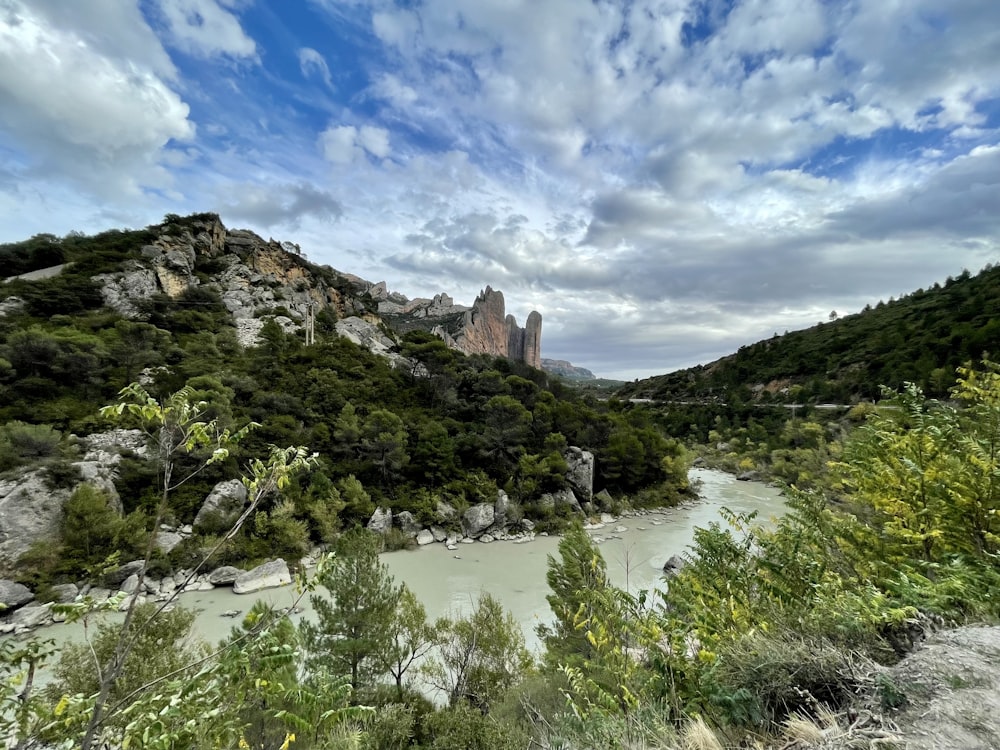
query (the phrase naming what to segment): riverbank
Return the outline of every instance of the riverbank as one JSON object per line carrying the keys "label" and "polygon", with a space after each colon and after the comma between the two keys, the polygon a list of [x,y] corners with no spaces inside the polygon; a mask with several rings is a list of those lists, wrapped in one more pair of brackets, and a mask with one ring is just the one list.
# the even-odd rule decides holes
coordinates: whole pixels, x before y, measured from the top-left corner
{"label": "riverbank", "polygon": [[[381,558],[397,581],[406,584],[422,602],[431,618],[467,612],[484,590],[496,596],[521,624],[530,643],[534,643],[534,626],[549,620],[546,574],[548,556],[558,554],[559,537],[539,534],[531,538],[458,545],[454,551],[439,543],[383,554]],[[700,483],[700,499],[672,508],[639,512],[592,526],[589,532],[599,543],[613,583],[632,592],[656,587],[661,579],[663,564],[673,555],[682,553],[692,541],[694,528],[721,521],[718,510],[724,506],[735,512],[758,512],[762,522],[783,512],[785,502],[777,488],[757,483],[739,482],[731,475],[709,469],[691,469],[691,479]],[[206,586],[204,580],[189,587],[176,599],[180,605],[197,610],[196,631],[206,640],[213,643],[227,636],[234,618],[247,612],[258,598],[281,609],[294,606],[297,598],[293,585],[267,589],[248,594],[234,594],[230,587]],[[77,639],[80,626],[55,623],[45,628],[45,637],[60,641]],[[311,607],[306,596],[294,618],[311,617]],[[105,617],[110,621],[122,616],[111,612]]]}

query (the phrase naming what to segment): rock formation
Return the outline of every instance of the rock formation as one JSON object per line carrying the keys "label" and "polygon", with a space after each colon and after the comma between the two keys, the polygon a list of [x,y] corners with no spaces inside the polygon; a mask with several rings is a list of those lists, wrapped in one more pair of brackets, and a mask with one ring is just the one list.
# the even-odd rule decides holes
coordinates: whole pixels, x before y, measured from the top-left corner
{"label": "rock formation", "polygon": [[594,380],[596,377],[593,372],[588,369],[575,366],[571,362],[564,360],[558,360],[543,358],[541,361],[541,369],[551,374],[571,380]]}
{"label": "rock formation", "polygon": [[450,332],[439,326],[432,331],[441,337],[452,347],[469,354],[485,354],[504,357],[525,363],[536,368],[541,368],[541,315],[535,311],[529,314],[525,328],[518,327],[515,317],[506,314],[503,293],[488,286],[476,299],[471,309],[466,311],[456,331]]}

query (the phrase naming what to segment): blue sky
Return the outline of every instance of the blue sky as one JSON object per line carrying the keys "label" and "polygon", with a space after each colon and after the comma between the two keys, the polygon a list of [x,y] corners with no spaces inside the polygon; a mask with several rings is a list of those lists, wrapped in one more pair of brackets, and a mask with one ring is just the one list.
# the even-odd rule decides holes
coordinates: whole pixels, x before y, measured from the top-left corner
{"label": "blue sky", "polygon": [[412,298],[446,292],[467,305],[486,284],[504,291],[509,311],[522,321],[533,308],[543,314],[542,356],[567,359],[605,376],[631,379],[705,362],[753,341],[843,314],[1000,260],[1000,4],[994,0],[630,0],[73,0],[0,0],[0,242],[38,234],[146,226],[168,213],[218,211],[227,225],[298,243],[311,259],[389,286]]}

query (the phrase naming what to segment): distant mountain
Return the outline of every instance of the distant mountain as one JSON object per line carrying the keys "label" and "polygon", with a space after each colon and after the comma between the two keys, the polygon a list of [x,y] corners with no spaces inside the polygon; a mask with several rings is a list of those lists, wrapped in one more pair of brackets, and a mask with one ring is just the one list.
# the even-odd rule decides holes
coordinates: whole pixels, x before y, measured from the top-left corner
{"label": "distant mountain", "polygon": [[898,299],[867,306],[861,313],[839,317],[832,313],[830,322],[760,341],[714,362],[627,384],[618,394],[624,398],[712,401],[743,399],[846,403],[858,399],[878,398],[880,385],[898,388],[905,382],[917,382],[930,396],[945,396],[953,383],[956,366],[1000,354],[1000,267],[988,266],[974,277],[966,270],[960,276]]}
{"label": "distant mountain", "polygon": [[541,360],[541,369],[551,374],[570,380],[594,380],[596,377],[593,372],[585,368],[575,366],[568,361],[543,358]]}

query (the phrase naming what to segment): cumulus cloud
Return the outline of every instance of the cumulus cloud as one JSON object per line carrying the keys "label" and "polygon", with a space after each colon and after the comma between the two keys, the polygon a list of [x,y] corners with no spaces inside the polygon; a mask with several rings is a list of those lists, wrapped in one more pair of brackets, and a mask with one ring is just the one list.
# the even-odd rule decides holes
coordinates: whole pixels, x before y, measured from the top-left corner
{"label": "cumulus cloud", "polygon": [[318,76],[325,84],[329,88],[333,89],[332,77],[326,61],[322,55],[314,49],[306,47],[299,49],[298,56],[301,72],[304,77]]}
{"label": "cumulus cloud", "polygon": [[333,164],[348,165],[363,158],[367,154],[378,159],[386,159],[391,152],[389,141],[389,134],[386,129],[372,126],[363,126],[359,128],[351,125],[329,126],[320,136],[320,148],[325,158]]}
{"label": "cumulus cloud", "polygon": [[24,162],[46,172],[68,173],[101,191],[136,190],[139,182],[161,182],[167,178],[156,166],[170,141],[191,139],[196,131],[189,117],[189,108],[162,77],[174,74],[169,61],[132,8],[122,3],[118,15],[106,2],[98,8],[107,13],[111,27],[127,33],[135,32],[150,45],[142,54],[135,53],[132,45],[113,35],[111,43],[77,28],[60,26],[60,14],[47,15],[45,2],[36,6],[5,0],[0,23],[0,121],[14,148],[22,154]]}
{"label": "cumulus cloud", "polygon": [[237,3],[225,0],[156,0],[157,6],[167,27],[170,39],[176,47],[189,54],[199,57],[208,58],[221,55],[237,58],[257,58],[256,44],[244,31],[239,20],[232,11]]}

